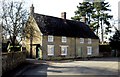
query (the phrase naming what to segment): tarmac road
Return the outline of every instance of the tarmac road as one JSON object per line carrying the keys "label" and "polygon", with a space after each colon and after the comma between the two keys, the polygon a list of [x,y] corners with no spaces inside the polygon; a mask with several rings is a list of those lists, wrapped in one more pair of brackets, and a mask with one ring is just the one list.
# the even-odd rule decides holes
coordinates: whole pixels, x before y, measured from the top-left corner
{"label": "tarmac road", "polygon": [[99,58],[101,59],[96,59],[85,61],[67,61],[61,62],[57,61],[59,62],[53,61],[48,61],[41,63],[40,61],[30,60],[28,61],[34,62],[34,65],[28,67],[27,70],[26,70],[23,72],[19,74],[18,73],[18,77],[20,75],[26,77],[31,77],[29,76],[33,77],[33,76],[37,77],[35,76],[40,77],[47,77],[52,76],[50,77],[56,76],[54,77],[58,76],[57,77],[62,75],[62,77],[64,76],[64,77],[68,76],[66,77],[72,77],[70,76],[74,77],[76,76],[81,77],[79,76],[84,77],[82,76],[87,77],[95,77],[97,76],[101,77],[99,76],[104,77],[102,76],[109,77],[116,77],[114,76],[118,77],[118,59],[116,58],[105,58],[107,59],[101,58],[103,59]]}

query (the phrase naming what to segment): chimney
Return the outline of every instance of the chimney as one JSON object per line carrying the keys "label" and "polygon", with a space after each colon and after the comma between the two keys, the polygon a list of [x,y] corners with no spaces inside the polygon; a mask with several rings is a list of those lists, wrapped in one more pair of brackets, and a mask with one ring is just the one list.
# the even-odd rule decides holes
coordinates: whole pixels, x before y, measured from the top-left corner
{"label": "chimney", "polygon": [[32,6],[30,8],[30,15],[33,16],[34,14],[34,7],[32,3]]}
{"label": "chimney", "polygon": [[88,18],[85,17],[87,16],[82,16],[81,18],[81,22],[83,22],[88,25],[90,25],[90,21],[89,23]]}
{"label": "chimney", "polygon": [[81,17],[81,22],[87,23],[86,22],[86,17],[84,16]]}
{"label": "chimney", "polygon": [[62,12],[61,14],[61,18],[65,20],[66,20],[66,12]]}

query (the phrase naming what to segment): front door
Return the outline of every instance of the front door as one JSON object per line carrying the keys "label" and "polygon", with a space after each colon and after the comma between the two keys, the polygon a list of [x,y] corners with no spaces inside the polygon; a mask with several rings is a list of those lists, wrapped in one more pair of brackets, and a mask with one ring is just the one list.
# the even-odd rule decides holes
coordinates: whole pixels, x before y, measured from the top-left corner
{"label": "front door", "polygon": [[80,57],[82,57],[82,47],[79,47],[77,52],[77,56]]}
{"label": "front door", "polygon": [[37,58],[41,59],[42,57],[42,52],[40,48],[40,44],[39,43],[36,47],[36,58]]}
{"label": "front door", "polygon": [[36,47],[36,58],[38,58],[38,44]]}

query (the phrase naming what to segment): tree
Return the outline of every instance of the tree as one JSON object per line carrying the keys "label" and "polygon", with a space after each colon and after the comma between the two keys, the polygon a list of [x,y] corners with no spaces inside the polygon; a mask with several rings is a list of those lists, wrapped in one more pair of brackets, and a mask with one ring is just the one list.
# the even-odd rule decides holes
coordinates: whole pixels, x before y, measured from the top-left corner
{"label": "tree", "polygon": [[[108,2],[94,2],[93,5],[95,11],[96,11],[92,16],[93,19],[97,21],[96,26],[96,31],[97,29],[96,33],[98,36],[98,31],[100,27],[101,29],[101,39],[103,43],[104,41],[104,36],[103,38],[104,33],[109,34],[107,33],[112,31],[110,30],[111,26],[109,20],[110,19],[114,16],[108,14],[107,11],[111,11],[112,10],[108,9],[110,6]],[[106,28],[105,26],[106,24]],[[105,32],[104,30],[105,28]],[[93,23],[94,23],[94,22],[93,21]],[[103,27],[104,27],[104,28],[103,29]]]}
{"label": "tree", "polygon": [[22,6],[24,6],[23,2],[16,2],[10,1],[12,2],[2,1],[2,7],[1,11],[2,11],[0,15],[2,18],[3,26],[2,27],[5,32],[6,30],[6,34],[9,35],[11,43],[12,43],[13,47],[13,49],[16,43],[15,41],[17,40],[18,42],[17,38],[19,38],[20,39],[18,43],[20,43],[22,40],[23,28],[26,22],[28,14],[27,10],[23,8],[25,7]]}
{"label": "tree", "polygon": [[[97,36],[99,32],[100,27],[101,29],[101,33],[102,41],[104,41],[103,38],[103,34],[106,33],[107,35],[108,32],[112,32],[110,30],[111,26],[109,21],[113,16],[108,14],[107,12],[112,10],[108,9],[110,6],[108,2],[82,2],[84,3],[79,3],[79,7],[78,5],[77,8],[79,10],[75,11],[75,16],[70,18],[74,19],[72,20],[76,20],[81,21],[81,17],[83,17],[84,16],[88,22],[88,24],[93,31],[94,31]],[[105,32],[104,30],[105,27]]]}
{"label": "tree", "polygon": [[79,3],[79,6],[77,6],[78,11],[77,9],[75,12],[75,16],[70,18],[76,20],[80,21],[82,18],[83,17],[87,18],[85,19],[88,20],[88,24],[90,24],[91,18],[91,14],[93,13],[93,9],[95,8],[93,8],[91,3],[87,2],[82,2],[84,3]]}
{"label": "tree", "polygon": [[[120,30],[116,30],[115,35],[114,33],[113,37],[110,38],[110,46],[113,47],[111,48],[120,52]],[[116,54],[118,55],[117,52]]]}
{"label": "tree", "polygon": [[34,23],[33,17],[31,16],[30,15],[27,21],[23,30],[23,34],[25,38],[30,39],[30,58],[32,58],[32,47],[33,41],[33,37],[38,37],[36,36],[35,35],[35,30],[37,33],[37,31],[34,26],[32,26]]}

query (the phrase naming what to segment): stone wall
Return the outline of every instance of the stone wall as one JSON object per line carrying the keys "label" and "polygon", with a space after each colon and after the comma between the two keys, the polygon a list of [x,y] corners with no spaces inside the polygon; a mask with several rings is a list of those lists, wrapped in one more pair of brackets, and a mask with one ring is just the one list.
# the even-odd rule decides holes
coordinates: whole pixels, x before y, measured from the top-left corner
{"label": "stone wall", "polygon": [[24,62],[25,62],[26,55],[25,52],[18,51],[20,52],[14,52],[6,53],[2,53],[2,73],[6,72],[10,70],[11,70],[16,67],[20,64]]}
{"label": "stone wall", "polygon": [[[92,48],[92,52],[91,57],[98,57],[99,55],[99,40],[97,39],[91,39],[91,43],[89,45],[88,42],[88,38],[84,38],[84,43],[82,43],[84,44],[80,43],[80,38],[76,38],[76,39],[73,37],[67,37],[67,42],[66,43],[62,43],[61,40],[61,36],[54,36],[54,42],[48,42],[48,36],[43,36],[43,41],[42,39],[43,44],[42,45],[43,59],[56,58],[54,59],[62,57],[60,58],[75,58],[76,56],[76,58],[80,57],[84,58],[85,57],[89,57],[89,55],[87,53],[87,46],[91,46]],[[47,53],[47,45],[54,45],[54,56],[48,56]],[[61,46],[63,45],[68,46],[67,49],[67,55],[65,56],[61,56],[60,52],[61,54]]]}

